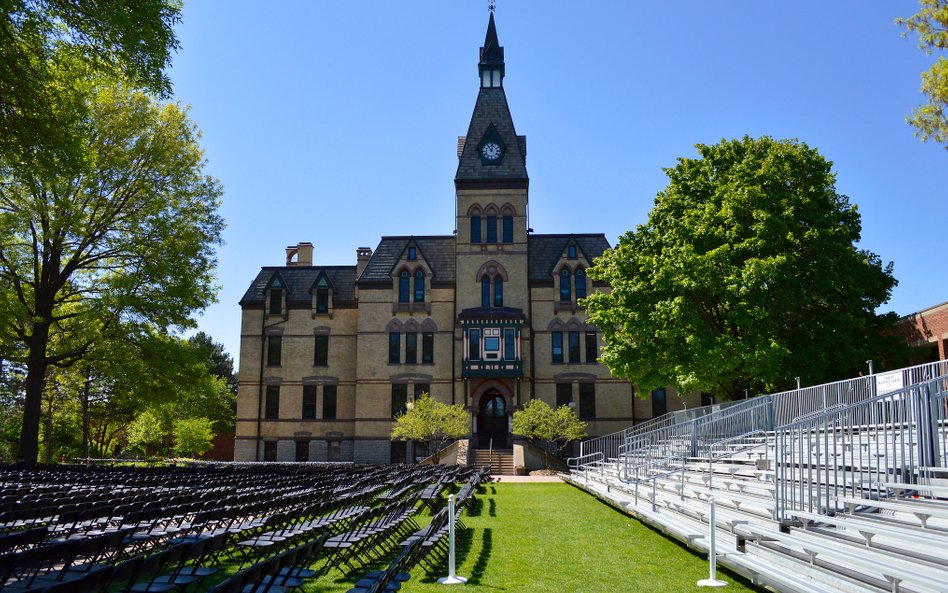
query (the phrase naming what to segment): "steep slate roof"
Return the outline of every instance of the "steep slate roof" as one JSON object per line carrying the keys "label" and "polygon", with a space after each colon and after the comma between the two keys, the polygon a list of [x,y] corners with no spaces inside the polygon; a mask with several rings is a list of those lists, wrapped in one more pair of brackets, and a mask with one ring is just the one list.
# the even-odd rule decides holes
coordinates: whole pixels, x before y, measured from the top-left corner
{"label": "steep slate roof", "polygon": [[560,260],[569,242],[574,239],[584,257],[591,263],[593,259],[601,255],[610,246],[604,234],[530,234],[528,241],[529,256],[528,265],[529,282],[552,282],[553,269]]}
{"label": "steep slate roof", "polygon": [[[486,88],[481,86],[461,153],[455,180],[457,187],[488,182],[517,182],[525,185],[528,179],[525,163],[526,153],[526,141],[524,137],[518,137],[516,133],[503,86]],[[479,69],[499,67],[503,73],[503,48],[499,46],[493,17],[491,13],[485,44],[481,49]],[[501,164],[482,164],[478,146],[492,123],[504,147],[504,154]]]}
{"label": "steep slate roof", "polygon": [[263,267],[239,302],[242,307],[258,305],[263,306],[265,299],[265,289],[273,274],[278,272],[286,287],[288,304],[299,303],[311,304],[312,295],[311,290],[321,272],[325,271],[328,279],[332,283],[334,304],[355,302],[355,280],[356,266],[290,266],[286,267]]}
{"label": "steep slate roof", "polygon": [[426,262],[433,272],[432,284],[454,283],[456,279],[456,238],[452,235],[447,236],[413,236],[383,237],[368,262],[358,282],[375,283],[391,283],[393,270],[410,242],[413,240],[418,249],[418,259]]}

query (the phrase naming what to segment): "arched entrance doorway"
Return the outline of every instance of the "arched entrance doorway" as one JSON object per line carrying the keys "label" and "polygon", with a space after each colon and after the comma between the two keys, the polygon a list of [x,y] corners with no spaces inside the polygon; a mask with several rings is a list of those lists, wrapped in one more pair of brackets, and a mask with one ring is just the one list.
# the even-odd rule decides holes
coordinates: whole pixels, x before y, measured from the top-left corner
{"label": "arched entrance doorway", "polygon": [[494,449],[507,448],[508,419],[507,414],[507,405],[505,397],[496,389],[490,389],[481,396],[477,421],[478,435],[478,448],[489,448],[492,443]]}

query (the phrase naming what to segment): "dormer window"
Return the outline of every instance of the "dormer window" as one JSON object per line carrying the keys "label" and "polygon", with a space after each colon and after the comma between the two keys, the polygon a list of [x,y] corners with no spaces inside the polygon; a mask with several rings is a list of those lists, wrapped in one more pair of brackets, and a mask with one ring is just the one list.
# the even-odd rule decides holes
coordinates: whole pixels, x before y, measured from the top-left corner
{"label": "dormer window", "polygon": [[417,260],[417,250],[415,246],[408,247],[407,258],[409,261],[413,261]]}
{"label": "dormer window", "polygon": [[501,78],[501,71],[498,69],[488,70],[486,69],[482,71],[481,82],[482,88],[498,88],[502,86]]}
{"label": "dormer window", "polygon": [[275,273],[267,285],[267,311],[268,315],[282,315],[284,311],[284,302],[285,294],[284,285],[279,275]]}
{"label": "dormer window", "polygon": [[314,313],[320,315],[329,314],[331,303],[331,284],[327,276],[322,272],[313,286],[313,293],[314,299],[313,301]]}
{"label": "dormer window", "polygon": [[567,255],[568,259],[576,259],[577,257],[577,250],[576,245],[572,244],[570,246],[569,244],[567,251]]}

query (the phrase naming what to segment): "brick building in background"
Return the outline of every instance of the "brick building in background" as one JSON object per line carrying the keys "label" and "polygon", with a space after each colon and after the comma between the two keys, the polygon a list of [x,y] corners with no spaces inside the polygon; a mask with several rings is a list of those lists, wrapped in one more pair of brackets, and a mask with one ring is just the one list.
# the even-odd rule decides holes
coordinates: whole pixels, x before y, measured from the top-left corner
{"label": "brick building in background", "polygon": [[[615,378],[597,360],[602,336],[577,301],[606,286],[592,283],[585,272],[609,245],[603,233],[536,234],[528,226],[527,138],[516,133],[504,90],[505,63],[492,14],[478,65],[480,87],[466,136],[459,138],[454,232],[442,236],[384,236],[374,249],[358,248],[355,266],[315,266],[313,244],[303,243],[287,248],[285,266],[262,268],[241,300],[242,322],[235,460],[395,462],[417,459],[428,453],[423,446],[389,441],[393,417],[423,391],[444,402],[463,404],[471,415],[470,447],[511,448],[510,425],[511,414],[531,398],[541,398],[552,406],[572,405],[593,436],[607,434],[685,405],[672,390],[657,390],[648,398],[636,398],[633,385]],[[684,398],[689,406],[700,405],[700,396]]]}
{"label": "brick building in background", "polygon": [[896,333],[904,337],[908,344],[916,350],[915,363],[929,362],[948,359],[948,301],[902,317],[896,324],[895,329]]}

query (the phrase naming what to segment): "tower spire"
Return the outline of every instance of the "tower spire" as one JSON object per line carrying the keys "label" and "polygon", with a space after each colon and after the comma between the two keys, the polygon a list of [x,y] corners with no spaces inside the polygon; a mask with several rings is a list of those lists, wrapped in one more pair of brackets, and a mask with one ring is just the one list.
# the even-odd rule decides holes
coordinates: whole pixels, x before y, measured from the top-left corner
{"label": "tower spire", "polygon": [[482,88],[501,87],[503,78],[505,74],[504,49],[499,43],[493,12],[491,10],[484,46],[480,48],[479,74]]}

